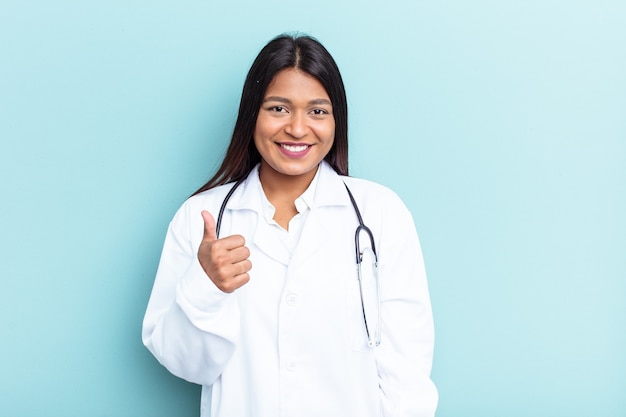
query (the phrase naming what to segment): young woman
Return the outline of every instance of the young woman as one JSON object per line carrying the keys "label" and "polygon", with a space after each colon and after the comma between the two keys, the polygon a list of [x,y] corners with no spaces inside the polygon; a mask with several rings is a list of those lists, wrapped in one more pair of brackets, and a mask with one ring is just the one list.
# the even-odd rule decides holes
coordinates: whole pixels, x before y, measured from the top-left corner
{"label": "young woman", "polygon": [[143,326],[143,343],[172,374],[203,386],[200,415],[216,417],[260,416],[419,417],[434,416],[438,394],[430,378],[433,350],[433,322],[421,250],[410,213],[398,197],[386,187],[348,176],[347,104],[342,80],[334,59],[320,43],[311,37],[279,36],[265,46],[252,65],[244,85],[237,122],[224,161],[214,177],[183,204],[170,224]]}

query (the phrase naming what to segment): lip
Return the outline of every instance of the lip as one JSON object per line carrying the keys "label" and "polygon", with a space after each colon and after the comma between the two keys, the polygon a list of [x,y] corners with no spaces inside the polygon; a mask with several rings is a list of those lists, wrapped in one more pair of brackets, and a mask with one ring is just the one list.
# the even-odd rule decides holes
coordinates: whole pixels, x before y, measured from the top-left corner
{"label": "lip", "polygon": [[306,156],[309,152],[312,149],[313,145],[302,143],[294,143],[285,142],[281,143],[276,144],[281,153],[289,158],[302,158]]}

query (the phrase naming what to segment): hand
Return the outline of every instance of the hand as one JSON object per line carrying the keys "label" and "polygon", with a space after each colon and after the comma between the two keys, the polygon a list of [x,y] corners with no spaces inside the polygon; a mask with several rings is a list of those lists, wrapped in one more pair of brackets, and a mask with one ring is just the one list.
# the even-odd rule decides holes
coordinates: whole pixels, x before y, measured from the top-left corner
{"label": "hand", "polygon": [[198,259],[204,271],[217,287],[224,292],[229,293],[239,288],[248,282],[250,277],[248,273],[252,266],[249,259],[250,253],[249,249],[245,245],[245,240],[243,236],[239,235],[232,235],[224,238],[218,239],[216,233],[216,227],[214,218],[208,211],[204,210],[201,212],[204,222],[204,235],[198,251]]}

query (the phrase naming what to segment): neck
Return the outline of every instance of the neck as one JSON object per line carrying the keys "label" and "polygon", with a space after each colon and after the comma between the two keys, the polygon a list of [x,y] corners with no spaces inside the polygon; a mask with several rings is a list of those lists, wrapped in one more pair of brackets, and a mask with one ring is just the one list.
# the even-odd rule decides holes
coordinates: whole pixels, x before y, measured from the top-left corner
{"label": "neck", "polygon": [[288,175],[282,174],[276,171],[262,161],[259,171],[259,177],[264,191],[269,201],[274,205],[279,202],[284,202],[289,201],[292,203],[308,188],[316,174],[318,168],[314,169],[307,173],[300,175]]}

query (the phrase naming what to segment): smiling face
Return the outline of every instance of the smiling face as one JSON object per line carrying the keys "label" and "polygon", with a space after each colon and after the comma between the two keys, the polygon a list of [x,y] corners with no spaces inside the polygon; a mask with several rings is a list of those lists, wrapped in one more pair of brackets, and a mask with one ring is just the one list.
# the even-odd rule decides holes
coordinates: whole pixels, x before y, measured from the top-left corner
{"label": "smiling face", "polygon": [[313,177],[319,164],[329,152],[334,142],[335,124],[332,105],[328,94],[320,82],[306,73],[293,68],[289,68],[278,72],[267,88],[257,119],[254,134],[254,143],[261,156],[261,180],[269,175],[274,178],[287,177],[297,177],[310,181]]}

